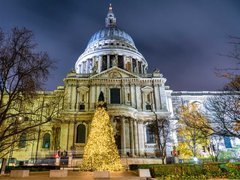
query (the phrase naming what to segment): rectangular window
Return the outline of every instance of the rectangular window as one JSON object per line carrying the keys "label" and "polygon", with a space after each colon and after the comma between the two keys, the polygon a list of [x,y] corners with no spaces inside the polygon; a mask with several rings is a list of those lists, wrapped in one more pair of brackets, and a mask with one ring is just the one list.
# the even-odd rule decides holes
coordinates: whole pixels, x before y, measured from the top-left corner
{"label": "rectangular window", "polygon": [[150,104],[148,102],[146,105],[146,110],[152,110],[152,108]]}
{"label": "rectangular window", "polygon": [[118,67],[122,69],[124,69],[124,63],[123,56],[118,56]]}
{"label": "rectangular window", "polygon": [[77,136],[76,143],[85,143],[86,133],[86,126],[83,124],[79,124],[77,127]]}
{"label": "rectangular window", "polygon": [[153,131],[153,128],[152,127],[148,125],[146,128],[147,142],[148,143],[155,143],[155,135]]}
{"label": "rectangular window", "polygon": [[107,56],[105,55],[103,56],[102,57],[102,71],[106,70],[107,68]]}
{"label": "rectangular window", "polygon": [[136,67],[137,69],[136,64],[136,59],[132,59],[133,72],[136,72]]}
{"label": "rectangular window", "polygon": [[138,62],[138,66],[139,74],[142,74],[142,62]]}
{"label": "rectangular window", "polygon": [[230,137],[224,137],[224,143],[226,148],[232,148],[231,140]]}
{"label": "rectangular window", "polygon": [[84,111],[85,110],[85,106],[84,103],[80,103],[79,108],[80,111]]}
{"label": "rectangular window", "polygon": [[120,104],[120,89],[118,88],[113,88],[111,89],[110,90],[110,96],[111,100],[110,103],[113,104]]}

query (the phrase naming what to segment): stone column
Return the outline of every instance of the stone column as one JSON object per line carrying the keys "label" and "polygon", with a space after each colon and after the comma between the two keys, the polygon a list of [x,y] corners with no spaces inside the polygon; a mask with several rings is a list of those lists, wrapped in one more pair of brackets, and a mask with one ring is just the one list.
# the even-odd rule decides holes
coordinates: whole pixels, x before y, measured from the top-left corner
{"label": "stone column", "polygon": [[92,85],[90,87],[90,100],[89,101],[90,105],[90,109],[94,109],[95,95],[95,87],[96,86]]}
{"label": "stone column", "polygon": [[[74,134],[74,130],[75,132],[74,127],[74,122],[71,122],[69,125],[68,140],[68,147],[70,150],[73,145],[74,147],[73,141],[75,144]],[[66,149],[61,149],[64,150]]]}
{"label": "stone column", "polygon": [[130,58],[131,68],[131,72],[133,73],[134,72],[133,65],[132,57],[128,57]]}
{"label": "stone column", "polygon": [[135,145],[134,144],[135,150],[135,155],[138,156],[139,154],[138,138],[138,131],[137,122],[135,119],[133,123],[134,123],[134,131]]}
{"label": "stone column", "polygon": [[154,95],[155,97],[154,93],[155,94],[154,92],[155,92],[155,91],[151,92],[150,96],[151,95],[152,106],[152,110],[155,111],[156,111],[156,104],[154,103],[156,103],[155,99]]}
{"label": "stone column", "polygon": [[138,122],[138,131],[139,137],[138,135],[139,141],[139,154],[140,156],[144,156],[144,147],[145,149],[144,144],[144,133],[143,126],[143,122]]}
{"label": "stone column", "polygon": [[72,98],[71,89],[71,85],[68,85],[67,88],[67,92],[68,90],[67,95],[67,101],[65,102],[69,103],[67,105],[68,109],[71,109],[71,96]]}
{"label": "stone column", "polygon": [[107,69],[111,68],[110,67],[110,55],[107,55]]}
{"label": "stone column", "polygon": [[[74,119],[73,126],[73,138],[72,136],[73,147],[75,147],[76,139],[77,130],[76,127],[77,129],[76,124],[76,120],[75,120]],[[75,118],[76,119],[76,116]]]}
{"label": "stone column", "polygon": [[123,104],[127,104],[125,103],[126,101],[126,96],[127,94],[125,92],[125,85],[123,81],[122,80],[121,89],[121,101],[119,101]]}
{"label": "stone column", "polygon": [[131,98],[131,106],[134,108],[136,108],[136,102],[135,98],[136,94],[134,86],[134,84],[131,84],[130,91],[131,96],[130,94]]}
{"label": "stone column", "polygon": [[86,62],[86,73],[89,73],[89,59],[87,59]]}
{"label": "stone column", "polygon": [[132,156],[135,156],[134,147],[134,138],[133,123],[133,119],[130,118],[129,121],[130,136],[130,151]]}
{"label": "stone column", "polygon": [[99,94],[100,94],[100,86],[98,84],[96,87],[96,97],[95,102],[97,102]]}
{"label": "stone column", "polygon": [[136,59],[136,73],[139,73],[138,63],[138,59]]}
{"label": "stone column", "polygon": [[61,148],[68,150],[68,141],[69,137],[68,139],[69,131],[69,124],[65,122],[61,124],[61,129],[60,140],[61,140],[60,144]]}
{"label": "stone column", "polygon": [[126,155],[128,151],[129,154],[131,152],[130,149],[130,132],[129,123],[129,119],[128,118],[124,118],[125,120],[124,119],[125,123],[124,122],[125,126],[125,139],[126,151]]}
{"label": "stone column", "polygon": [[147,95],[146,93],[142,91],[142,98],[143,96],[142,101],[143,99],[142,105],[143,111],[146,111],[146,107]]}
{"label": "stone column", "polygon": [[121,147],[122,155],[124,155],[125,157],[126,153],[126,145],[125,130],[125,117],[122,117],[121,120]]}
{"label": "stone column", "polygon": [[101,71],[102,65],[102,56],[99,56],[98,59],[98,73],[102,72]]}
{"label": "stone column", "polygon": [[76,105],[77,101],[76,96],[76,86],[72,86],[72,109],[76,110]]}
{"label": "stone column", "polygon": [[83,63],[81,63],[80,73],[83,73]]}
{"label": "stone column", "polygon": [[123,56],[123,58],[124,70],[126,70],[126,56]]}
{"label": "stone column", "polygon": [[73,86],[71,83],[70,88],[70,109],[74,109],[73,96],[74,98],[73,93]]}
{"label": "stone column", "polygon": [[167,98],[164,85],[161,85],[159,88],[161,103],[161,109],[166,110],[167,110],[167,101],[166,103],[167,99]]}
{"label": "stone column", "polygon": [[137,109],[139,110],[143,109],[141,107],[142,103],[141,90],[139,85],[135,85],[135,89],[136,93],[135,92],[136,98]]}
{"label": "stone column", "polygon": [[80,92],[76,86],[76,97],[75,95],[76,99],[76,111],[79,111],[81,99],[79,98],[81,98],[80,93]]}
{"label": "stone column", "polygon": [[160,94],[159,90],[158,85],[154,85],[154,92],[155,104],[155,108],[156,110],[154,111],[160,111],[160,100],[161,102],[160,98]]}
{"label": "stone column", "polygon": [[86,95],[85,108],[88,112],[89,110],[89,92],[90,91],[86,92]]}

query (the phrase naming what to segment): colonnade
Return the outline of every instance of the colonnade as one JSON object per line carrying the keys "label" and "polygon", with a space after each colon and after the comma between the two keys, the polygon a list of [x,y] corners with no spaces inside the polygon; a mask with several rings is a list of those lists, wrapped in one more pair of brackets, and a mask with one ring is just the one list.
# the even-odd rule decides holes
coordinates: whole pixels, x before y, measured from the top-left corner
{"label": "colonnade", "polygon": [[[142,74],[145,74],[146,72],[146,68],[145,70],[146,65],[144,64],[142,60],[132,58],[121,55],[122,56],[116,55],[102,55],[100,56],[96,56],[92,58],[87,59],[81,62],[78,66],[79,70],[78,74],[82,74],[95,73],[99,73],[114,66],[115,65],[126,70],[130,72]],[[123,63],[122,61],[123,67],[118,63],[116,62],[119,62],[120,57],[122,57]]]}
{"label": "colonnade", "polygon": [[[120,132],[121,136],[121,156],[129,156],[133,157],[144,156],[145,132],[144,133],[143,122],[141,121],[139,121],[135,119],[128,117],[121,116],[116,118],[120,118],[120,122],[117,122],[121,124],[121,128]],[[114,121],[114,119],[115,117],[110,118]],[[112,123],[115,125],[116,127],[116,123]],[[118,143],[120,142],[115,142]]]}

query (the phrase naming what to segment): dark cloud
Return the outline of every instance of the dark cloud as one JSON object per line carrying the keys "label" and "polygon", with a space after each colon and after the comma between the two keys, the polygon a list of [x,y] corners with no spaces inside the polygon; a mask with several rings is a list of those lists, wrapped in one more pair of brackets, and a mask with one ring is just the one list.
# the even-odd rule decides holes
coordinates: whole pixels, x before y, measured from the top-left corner
{"label": "dark cloud", "polygon": [[[222,87],[224,80],[215,76],[214,69],[220,67],[227,67],[235,64],[224,56],[219,56],[219,53],[225,54],[231,49],[227,42],[227,35],[231,35],[240,36],[240,26],[239,22],[240,12],[240,2],[237,0],[203,0],[199,1],[187,0],[140,0],[112,0],[113,8],[115,14],[117,18],[117,25],[131,35],[138,49],[144,56],[149,64],[150,73],[154,68],[158,67],[167,79],[167,83],[174,90],[216,90]],[[55,89],[57,85],[63,85],[62,80],[66,75],[74,66],[77,59],[86,47],[91,35],[104,26],[105,18],[110,1],[106,0],[52,0],[48,1],[38,0],[0,0],[0,26],[6,31],[15,26],[24,26],[32,30],[35,34],[39,50],[47,51],[57,62],[58,69],[53,72],[46,85],[46,89]]]}

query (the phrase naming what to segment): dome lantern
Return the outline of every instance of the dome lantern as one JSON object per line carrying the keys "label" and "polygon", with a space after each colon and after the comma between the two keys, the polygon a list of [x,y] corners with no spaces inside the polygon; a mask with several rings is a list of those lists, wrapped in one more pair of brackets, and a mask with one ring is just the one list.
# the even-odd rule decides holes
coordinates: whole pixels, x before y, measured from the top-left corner
{"label": "dome lantern", "polygon": [[108,13],[106,18],[105,19],[105,26],[108,27],[116,27],[116,19],[113,13],[112,9],[112,5],[110,3]]}

